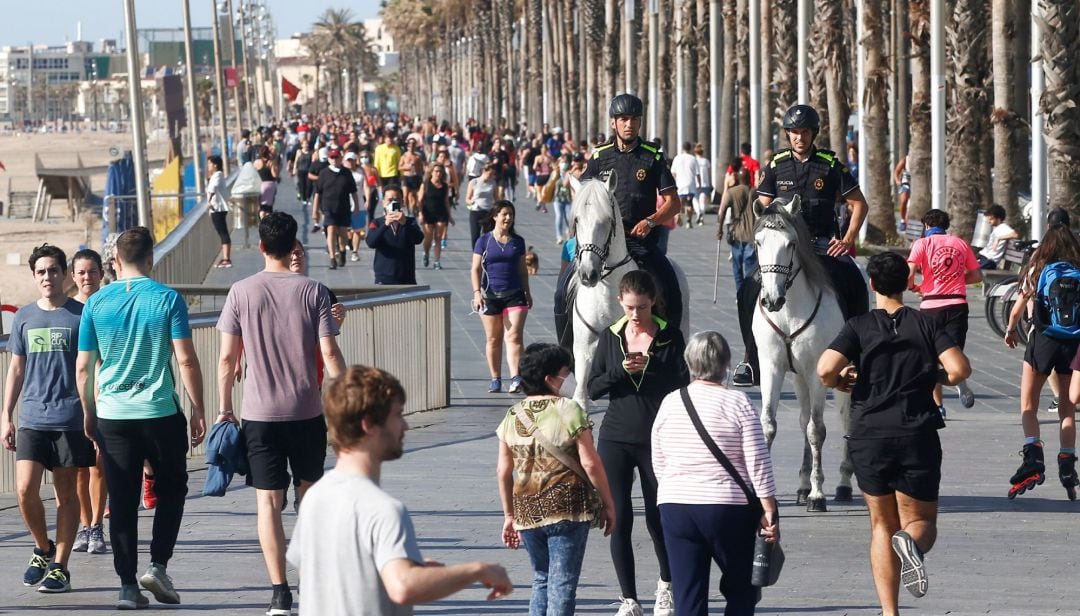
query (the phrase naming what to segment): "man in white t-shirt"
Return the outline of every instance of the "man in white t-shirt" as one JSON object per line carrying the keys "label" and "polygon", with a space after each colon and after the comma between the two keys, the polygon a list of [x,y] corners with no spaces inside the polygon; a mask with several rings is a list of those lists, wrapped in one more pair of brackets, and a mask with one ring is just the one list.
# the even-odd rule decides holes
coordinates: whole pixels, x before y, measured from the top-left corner
{"label": "man in white t-shirt", "polygon": [[696,159],[692,153],[692,145],[688,142],[684,142],[681,151],[672,161],[671,170],[676,182],[677,192],[683,210],[686,216],[685,225],[690,229],[693,216],[693,199],[697,192],[698,184],[698,165]]}
{"label": "man in white t-shirt", "polygon": [[1004,256],[1007,241],[1020,238],[1019,234],[1005,222],[1006,213],[1003,207],[999,205],[993,205],[985,211],[985,216],[992,228],[987,245],[978,253],[977,258],[981,269],[988,270],[997,269],[997,262]]}
{"label": "man in white t-shirt", "polygon": [[403,441],[408,425],[402,413],[406,395],[399,381],[387,372],[366,366],[353,366],[329,385],[324,397],[324,410],[330,442],[337,455],[336,466],[306,493],[286,558],[299,569],[302,601],[300,607],[300,616],[320,614],[349,614],[355,616],[408,616],[414,613],[411,605],[438,600],[477,583],[491,589],[488,600],[499,599],[514,589],[504,568],[497,564],[477,562],[446,566],[423,560],[406,506],[380,488],[381,463],[403,456]]}

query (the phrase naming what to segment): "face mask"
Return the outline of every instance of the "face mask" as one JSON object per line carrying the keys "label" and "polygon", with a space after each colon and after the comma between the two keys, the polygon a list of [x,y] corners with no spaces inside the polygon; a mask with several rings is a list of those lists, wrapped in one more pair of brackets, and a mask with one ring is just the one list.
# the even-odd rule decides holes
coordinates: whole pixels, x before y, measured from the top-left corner
{"label": "face mask", "polygon": [[576,378],[573,372],[570,372],[563,380],[558,391],[559,395],[566,398],[573,398],[575,394],[577,386]]}
{"label": "face mask", "polygon": [[568,169],[569,168],[569,164],[565,163],[560,163],[560,169],[564,171]]}

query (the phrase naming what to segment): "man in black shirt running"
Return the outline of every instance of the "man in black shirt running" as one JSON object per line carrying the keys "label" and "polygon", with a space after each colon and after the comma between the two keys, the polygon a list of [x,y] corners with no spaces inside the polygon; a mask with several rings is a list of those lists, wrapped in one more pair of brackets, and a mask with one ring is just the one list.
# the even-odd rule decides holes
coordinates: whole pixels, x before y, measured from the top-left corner
{"label": "man in black shirt running", "polygon": [[320,171],[314,189],[315,194],[313,202],[313,219],[317,219],[319,211],[323,213],[323,224],[327,232],[327,243],[331,270],[345,266],[345,252],[339,249],[338,240],[339,233],[347,233],[351,225],[351,213],[359,213],[361,201],[357,185],[350,171],[341,167],[341,152],[337,149],[331,149],[328,154],[329,165]]}

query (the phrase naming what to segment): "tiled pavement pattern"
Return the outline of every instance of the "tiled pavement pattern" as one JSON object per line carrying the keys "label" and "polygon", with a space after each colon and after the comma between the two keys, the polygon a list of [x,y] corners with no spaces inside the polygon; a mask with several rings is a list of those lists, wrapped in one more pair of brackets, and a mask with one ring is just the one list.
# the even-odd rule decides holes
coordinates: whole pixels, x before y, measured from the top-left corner
{"label": "tiled pavement pattern", "polygon": [[[974,409],[963,410],[952,393],[947,400],[950,422],[941,434],[945,453],[939,542],[928,558],[930,594],[919,601],[900,591],[905,612],[922,614],[1079,614],[1080,606],[1072,594],[1077,503],[1067,501],[1052,469],[1044,485],[1014,501],[1006,501],[1007,480],[1018,463],[1020,432],[1016,410],[1021,352],[1008,350],[989,332],[978,298],[973,300],[968,352],[975,368],[972,385],[979,398]],[[512,397],[488,394],[483,333],[478,318],[469,314],[467,223],[453,227],[442,271],[420,268],[420,283],[453,291],[452,407],[411,416],[406,456],[384,468],[384,486],[410,506],[425,556],[449,563],[482,558],[506,564],[517,591],[505,600],[488,604],[481,589],[470,589],[444,601],[417,608],[419,614],[526,614],[531,573],[525,551],[509,552],[499,543],[501,515],[495,482],[496,444],[493,432]],[[839,506],[830,501],[828,514],[809,514],[793,504],[801,450],[795,402],[789,384],[781,407],[779,436],[773,448],[782,512],[782,533],[788,561],[780,583],[766,591],[758,614],[870,615],[878,613],[868,562],[868,517],[862,504]],[[200,497],[203,471],[191,475],[191,491],[177,552],[169,568],[183,599],[182,609],[230,614],[260,614],[271,596],[256,536],[254,492],[239,486],[220,499]],[[110,556],[74,555],[70,563],[75,591],[65,595],[44,596],[19,584],[31,546],[11,497],[0,511],[0,614],[57,614],[113,610],[117,587]],[[740,354],[732,281],[725,248],[721,257],[719,302],[711,303],[716,250],[713,216],[708,227],[673,232],[670,252],[690,275],[692,328],[721,330]],[[528,321],[526,341],[552,340],[551,298],[558,268],[558,247],[554,244],[553,215],[537,213],[529,200],[519,198],[518,230],[541,257],[540,275],[531,280],[537,304]],[[614,614],[618,591],[605,539],[593,532],[579,589],[579,614]],[[364,247],[361,261],[329,272],[325,254],[313,249],[311,275],[331,285],[353,286],[371,283],[371,253]],[[637,544],[639,593],[648,611],[657,570],[638,502],[635,536]],[[211,271],[209,283],[227,283],[258,270],[262,262],[255,250],[238,250],[234,269]],[[839,425],[831,406],[827,412],[826,489],[830,494],[837,478]],[[1057,444],[1049,414],[1041,413],[1051,461]],[[299,213],[288,182],[279,193],[279,207]],[[142,513],[144,568],[150,528],[150,513]],[[723,601],[714,590],[713,610],[720,614]],[[602,407],[593,410],[597,425],[602,420]],[[464,222],[468,214],[459,208],[456,216]]]}

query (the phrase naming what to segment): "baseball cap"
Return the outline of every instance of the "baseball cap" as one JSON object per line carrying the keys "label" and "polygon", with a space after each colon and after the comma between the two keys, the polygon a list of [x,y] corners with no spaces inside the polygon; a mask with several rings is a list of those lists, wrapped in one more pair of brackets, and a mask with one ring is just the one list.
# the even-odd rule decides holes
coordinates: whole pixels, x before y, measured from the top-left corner
{"label": "baseball cap", "polygon": [[335,148],[328,151],[327,155],[329,159],[336,159],[341,157],[341,151]]}
{"label": "baseball cap", "polygon": [[344,157],[345,160],[358,160],[358,155],[354,152],[349,151],[351,152],[346,153]]}

